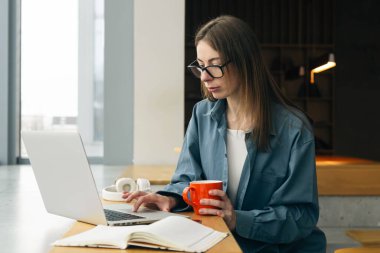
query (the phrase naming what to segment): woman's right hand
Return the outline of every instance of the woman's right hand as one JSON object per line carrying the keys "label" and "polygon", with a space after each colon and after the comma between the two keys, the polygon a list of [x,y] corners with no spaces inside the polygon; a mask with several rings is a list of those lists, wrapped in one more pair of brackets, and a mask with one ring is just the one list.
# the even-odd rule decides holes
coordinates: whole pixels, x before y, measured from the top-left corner
{"label": "woman's right hand", "polygon": [[138,191],[134,192],[124,192],[123,197],[126,201],[128,203],[129,203],[134,200],[136,200],[136,201],[133,206],[133,211],[136,212],[139,208],[142,204],[143,205],[149,208],[153,208],[158,209],[164,211],[170,211],[177,203],[176,199],[174,197],[170,197],[161,195],[154,193],[149,193],[141,191]]}

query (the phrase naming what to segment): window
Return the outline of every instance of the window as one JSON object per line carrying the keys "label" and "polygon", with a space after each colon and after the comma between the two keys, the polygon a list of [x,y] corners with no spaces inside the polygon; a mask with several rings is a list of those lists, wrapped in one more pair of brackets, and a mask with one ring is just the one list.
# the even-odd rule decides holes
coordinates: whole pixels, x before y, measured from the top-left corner
{"label": "window", "polygon": [[[41,130],[80,131],[88,157],[103,157],[103,97],[104,31],[104,0],[22,0],[21,15],[21,130]],[[23,144],[21,144],[21,157],[28,157]]]}

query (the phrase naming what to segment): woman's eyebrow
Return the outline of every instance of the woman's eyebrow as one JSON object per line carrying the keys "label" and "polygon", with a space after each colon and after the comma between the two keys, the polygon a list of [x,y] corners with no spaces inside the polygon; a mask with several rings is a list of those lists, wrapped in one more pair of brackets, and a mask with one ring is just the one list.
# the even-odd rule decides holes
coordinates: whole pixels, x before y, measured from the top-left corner
{"label": "woman's eyebrow", "polygon": [[[215,60],[220,60],[220,57],[214,57],[210,59],[208,59],[208,62],[211,62]],[[203,62],[201,59],[197,58],[197,61],[202,62]]]}

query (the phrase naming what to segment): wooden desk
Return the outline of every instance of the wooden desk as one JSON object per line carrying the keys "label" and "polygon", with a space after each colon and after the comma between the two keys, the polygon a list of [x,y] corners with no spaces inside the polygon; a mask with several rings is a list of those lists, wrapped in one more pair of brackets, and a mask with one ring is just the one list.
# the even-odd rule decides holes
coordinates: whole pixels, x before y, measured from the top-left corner
{"label": "wooden desk", "polygon": [[[350,157],[328,156],[316,156],[316,163],[319,195],[362,196],[380,195],[380,167],[380,163],[364,159]],[[140,177],[149,179],[152,185],[165,185],[169,183],[175,170],[176,165],[163,165],[159,166],[155,165],[131,165],[124,171],[120,177],[130,177],[136,179]]]}
{"label": "wooden desk", "polygon": [[[125,250],[113,249],[92,248],[70,247],[53,247],[50,253],[96,253],[129,252],[134,253],[132,252],[140,253],[144,252],[154,253],[161,252],[160,250],[150,249],[138,247],[132,247]],[[202,224],[222,232],[229,232],[228,228],[224,222],[222,218],[214,216],[200,216],[193,213],[183,213],[189,216],[193,219],[202,220]],[[231,234],[224,239],[213,247],[207,252],[212,253],[221,253],[225,252],[232,253],[240,253],[242,252],[236,241]],[[95,226],[88,224],[80,222],[76,222],[73,226],[64,236],[64,237],[76,234],[87,230]],[[161,251],[164,252],[175,252],[173,251]]]}

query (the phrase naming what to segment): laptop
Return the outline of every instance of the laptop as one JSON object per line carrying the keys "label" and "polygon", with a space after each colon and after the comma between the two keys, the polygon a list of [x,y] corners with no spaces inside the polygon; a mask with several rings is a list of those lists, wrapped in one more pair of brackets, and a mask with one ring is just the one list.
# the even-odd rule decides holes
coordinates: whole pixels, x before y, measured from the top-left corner
{"label": "laptop", "polygon": [[132,212],[132,206],[126,203],[103,206],[98,193],[96,186],[79,133],[75,132],[35,131],[24,131],[21,133],[32,167],[46,210],[50,213],[74,219],[91,224],[114,225],[125,225],[148,224],[169,216],[184,216],[177,214],[149,209],[145,207],[141,207],[137,212]]}

